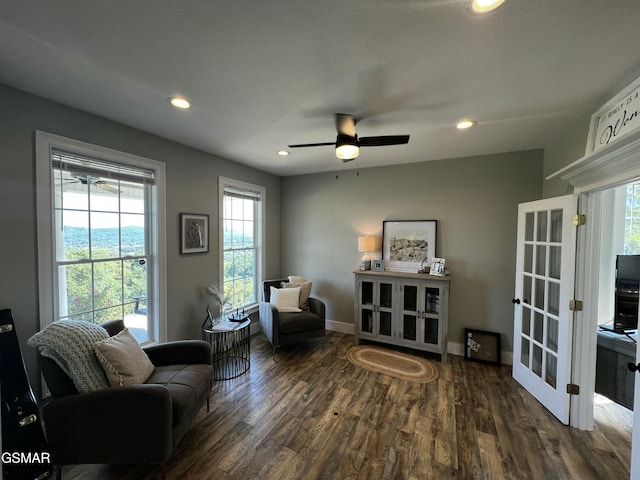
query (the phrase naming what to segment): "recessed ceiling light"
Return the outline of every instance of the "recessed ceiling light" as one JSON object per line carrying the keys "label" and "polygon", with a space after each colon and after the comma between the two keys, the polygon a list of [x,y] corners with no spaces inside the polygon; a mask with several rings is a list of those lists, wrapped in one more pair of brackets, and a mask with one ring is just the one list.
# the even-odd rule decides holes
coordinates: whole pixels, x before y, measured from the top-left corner
{"label": "recessed ceiling light", "polygon": [[286,150],[280,150],[276,153],[281,156],[286,156],[290,155],[290,152]]}
{"label": "recessed ceiling light", "polygon": [[456,128],[459,129],[467,129],[472,127],[476,125],[477,123],[476,121],[468,119],[465,119],[460,121],[456,124]]}
{"label": "recessed ceiling light", "polygon": [[504,3],[505,0],[470,0],[469,7],[472,12],[480,14],[487,13],[497,8]]}
{"label": "recessed ceiling light", "polygon": [[181,109],[186,109],[190,108],[191,104],[190,103],[186,98],[178,96],[174,97],[169,97],[169,102],[175,107]]}

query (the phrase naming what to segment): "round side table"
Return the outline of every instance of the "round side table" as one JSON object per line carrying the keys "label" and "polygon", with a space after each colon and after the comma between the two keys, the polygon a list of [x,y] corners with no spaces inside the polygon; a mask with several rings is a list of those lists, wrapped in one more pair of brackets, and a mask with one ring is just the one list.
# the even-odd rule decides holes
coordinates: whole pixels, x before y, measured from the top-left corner
{"label": "round side table", "polygon": [[205,338],[210,344],[212,348],[212,364],[214,372],[214,380],[227,380],[235,378],[247,372],[250,367],[250,337],[249,333],[251,321],[248,319],[240,323],[223,320],[219,323],[213,326],[203,328],[203,334]]}

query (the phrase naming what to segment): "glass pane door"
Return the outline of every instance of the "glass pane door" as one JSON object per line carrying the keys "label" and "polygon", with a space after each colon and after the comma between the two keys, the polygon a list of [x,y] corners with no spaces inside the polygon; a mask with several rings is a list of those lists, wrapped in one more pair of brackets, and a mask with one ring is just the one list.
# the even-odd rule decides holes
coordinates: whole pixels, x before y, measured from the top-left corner
{"label": "glass pane door", "polygon": [[514,299],[514,361],[513,376],[519,382],[564,423],[568,423],[569,396],[566,392],[570,366],[570,343],[573,316],[569,309],[569,303],[573,291],[574,273],[575,228],[572,224],[572,217],[576,209],[574,196],[571,195],[519,205],[519,213],[516,276],[516,295]]}

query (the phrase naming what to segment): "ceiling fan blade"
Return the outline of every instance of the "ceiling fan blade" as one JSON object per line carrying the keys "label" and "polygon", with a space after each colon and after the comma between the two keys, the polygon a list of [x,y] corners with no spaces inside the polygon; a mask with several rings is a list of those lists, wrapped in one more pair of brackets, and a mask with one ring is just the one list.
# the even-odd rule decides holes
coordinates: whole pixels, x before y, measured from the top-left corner
{"label": "ceiling fan blade", "polygon": [[411,135],[390,135],[388,136],[381,136],[365,137],[359,138],[359,144],[361,147],[378,146],[383,146],[407,144]]}
{"label": "ceiling fan blade", "polygon": [[346,135],[350,137],[356,137],[356,132],[355,127],[356,121],[353,115],[345,114],[335,114],[336,120],[336,127],[338,134]]}
{"label": "ceiling fan blade", "polygon": [[309,147],[324,146],[328,146],[330,145],[335,146],[335,142],[326,142],[322,143],[318,143],[302,144],[288,145],[289,148],[298,148]]}

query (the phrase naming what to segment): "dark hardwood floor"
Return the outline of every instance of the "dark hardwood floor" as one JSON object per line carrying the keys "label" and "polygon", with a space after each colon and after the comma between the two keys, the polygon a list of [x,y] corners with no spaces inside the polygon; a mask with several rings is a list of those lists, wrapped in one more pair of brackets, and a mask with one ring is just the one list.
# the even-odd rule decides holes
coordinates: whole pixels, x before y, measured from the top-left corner
{"label": "dark hardwood floor", "polygon": [[215,383],[211,395],[211,411],[207,414],[204,408],[194,428],[188,432],[162,472],[160,466],[138,465],[109,466],[103,465],[64,466],[63,480],[114,479],[146,480],[160,478],[163,472],[166,479],[376,479],[628,479],[629,473],[632,413],[602,401],[597,402],[595,430],[587,432],[563,426],[511,378],[511,366],[496,367],[469,362],[452,354],[445,366],[435,359],[441,378],[429,384],[414,384],[363,370],[352,365],[344,357],[353,340],[353,336],[329,332],[324,349],[319,340],[279,349],[274,363],[270,347],[259,334],[252,338],[251,367],[248,373],[234,380]]}

